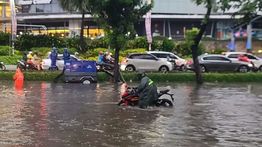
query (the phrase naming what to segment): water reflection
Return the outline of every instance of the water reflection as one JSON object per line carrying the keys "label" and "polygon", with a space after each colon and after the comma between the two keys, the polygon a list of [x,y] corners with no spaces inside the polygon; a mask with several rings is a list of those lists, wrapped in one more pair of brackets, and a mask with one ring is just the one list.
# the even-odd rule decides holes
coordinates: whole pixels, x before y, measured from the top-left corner
{"label": "water reflection", "polygon": [[66,146],[161,146],[165,147],[182,146],[262,146],[262,108],[262,93],[260,84],[206,84],[200,87],[190,84],[164,84],[158,85],[160,90],[168,88],[171,89],[171,93],[175,93],[175,107],[171,109],[159,108],[152,108],[145,110],[129,107],[119,107],[115,104],[118,102],[121,91],[121,87],[116,87],[109,83],[87,85],[38,82],[26,82],[22,89],[14,88],[13,82],[6,82],[0,81],[0,146]]}

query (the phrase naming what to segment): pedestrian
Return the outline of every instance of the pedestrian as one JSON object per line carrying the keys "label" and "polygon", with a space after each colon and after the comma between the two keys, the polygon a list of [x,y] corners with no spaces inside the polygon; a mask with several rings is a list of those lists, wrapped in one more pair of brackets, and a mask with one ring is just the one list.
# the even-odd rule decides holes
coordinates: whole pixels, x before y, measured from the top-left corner
{"label": "pedestrian", "polygon": [[35,52],[33,56],[33,62],[34,66],[38,69],[36,70],[41,70],[41,58],[39,57],[37,52]]}
{"label": "pedestrian", "polygon": [[63,56],[64,62],[65,65],[66,63],[66,62],[70,60],[70,53],[69,53],[67,48],[64,48]]}
{"label": "pedestrian", "polygon": [[58,56],[57,49],[54,47],[51,52],[50,57],[51,61],[51,65],[50,70],[56,70],[59,68],[56,66],[57,56]]}
{"label": "pedestrian", "polygon": [[103,63],[103,52],[101,51],[99,51],[98,58],[98,62],[99,64]]}
{"label": "pedestrian", "polygon": [[18,66],[16,70],[16,72],[14,76],[13,75],[13,79],[15,83],[15,88],[19,89],[23,88],[24,78],[23,71],[22,73],[21,67]]}

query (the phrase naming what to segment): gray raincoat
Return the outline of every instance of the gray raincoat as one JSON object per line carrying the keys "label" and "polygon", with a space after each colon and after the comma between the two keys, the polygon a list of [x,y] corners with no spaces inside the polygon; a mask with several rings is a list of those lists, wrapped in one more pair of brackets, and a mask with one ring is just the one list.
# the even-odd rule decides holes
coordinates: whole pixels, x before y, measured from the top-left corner
{"label": "gray raincoat", "polygon": [[138,87],[139,101],[139,107],[144,108],[146,108],[148,106],[153,105],[155,101],[156,101],[158,97],[157,88],[154,84],[152,80],[146,76],[144,77],[143,77]]}

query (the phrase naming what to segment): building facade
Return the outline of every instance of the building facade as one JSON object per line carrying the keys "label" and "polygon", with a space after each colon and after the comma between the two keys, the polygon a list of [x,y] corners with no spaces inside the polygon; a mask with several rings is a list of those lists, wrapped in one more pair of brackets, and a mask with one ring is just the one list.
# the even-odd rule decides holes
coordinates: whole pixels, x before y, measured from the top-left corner
{"label": "building facade", "polygon": [[[70,13],[62,9],[59,3],[59,0],[16,0],[17,7],[18,11],[17,15],[18,25],[18,32],[31,32],[35,34],[51,34],[49,35],[57,34],[62,36],[74,36],[80,34],[80,26],[81,14],[77,13]],[[152,32],[153,36],[164,36],[174,38],[184,38],[186,30],[191,28],[200,26],[201,21],[206,13],[206,8],[203,6],[198,6],[193,3],[192,0],[154,0],[154,6],[152,10]],[[224,12],[212,12],[211,16],[211,20],[206,32],[206,36],[209,37],[219,39],[229,39],[231,32],[230,28],[235,25],[236,19],[232,19],[232,12],[222,13]],[[93,21],[92,16],[86,13],[84,36],[95,37],[105,34],[104,33],[100,26]],[[253,23],[254,34],[262,38],[262,18]],[[144,19],[141,20],[135,27],[139,36],[145,35],[145,30]],[[238,33],[240,37],[246,35],[246,26],[244,26],[235,31],[237,37]]]}
{"label": "building facade", "polygon": [[0,31],[5,32],[9,32],[10,34],[11,30],[11,11],[10,9],[9,0],[0,0]]}

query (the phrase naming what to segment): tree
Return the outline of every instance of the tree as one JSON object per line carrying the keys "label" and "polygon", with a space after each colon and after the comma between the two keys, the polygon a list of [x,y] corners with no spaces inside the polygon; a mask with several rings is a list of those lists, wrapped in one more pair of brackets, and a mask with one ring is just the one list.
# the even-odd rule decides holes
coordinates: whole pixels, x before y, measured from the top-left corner
{"label": "tree", "polygon": [[63,9],[64,9],[71,12],[80,12],[82,15],[81,22],[80,39],[80,50],[82,51],[84,48],[84,24],[85,14],[89,12],[89,0],[60,0],[60,3]]}
{"label": "tree", "polygon": [[221,7],[220,8],[225,11],[233,8],[239,10],[234,14],[240,14],[244,15],[243,19],[240,20],[244,21],[248,21],[251,20],[254,16],[258,15],[262,15],[262,1],[260,0],[219,0],[219,2],[218,2]]}
{"label": "tree", "polygon": [[260,0],[192,0],[198,5],[204,5],[207,9],[207,11],[203,20],[202,21],[198,34],[194,37],[193,45],[191,47],[194,64],[195,71],[196,77],[196,81],[198,84],[202,84],[203,80],[199,65],[198,58],[197,60],[198,54],[198,47],[204,33],[205,32],[210,19],[210,15],[213,9],[219,10],[218,9],[225,11],[231,9],[236,9],[236,13],[234,15],[238,14],[243,15],[242,21],[248,22],[258,14],[262,15],[261,11],[262,9],[262,1]]}
{"label": "tree", "polygon": [[207,11],[203,20],[202,21],[200,26],[199,31],[195,37],[194,36],[193,42],[191,46],[192,54],[194,65],[195,72],[196,76],[196,81],[198,84],[202,84],[203,82],[202,74],[201,73],[198,58],[198,50],[199,44],[206,30],[208,23],[209,23],[210,15],[212,11],[212,9],[215,3],[215,0],[193,0],[195,1],[197,5],[204,4],[207,9]]}
{"label": "tree", "polygon": [[134,34],[134,23],[138,22],[142,17],[144,15],[150,10],[152,6],[151,5],[144,2],[144,0],[89,0],[91,9],[91,13],[102,26],[105,30],[109,36],[110,40],[110,46],[114,48],[115,49],[114,80],[115,83],[119,81],[120,74],[119,71],[119,64],[118,66],[119,58],[119,51],[125,46],[128,36]]}

